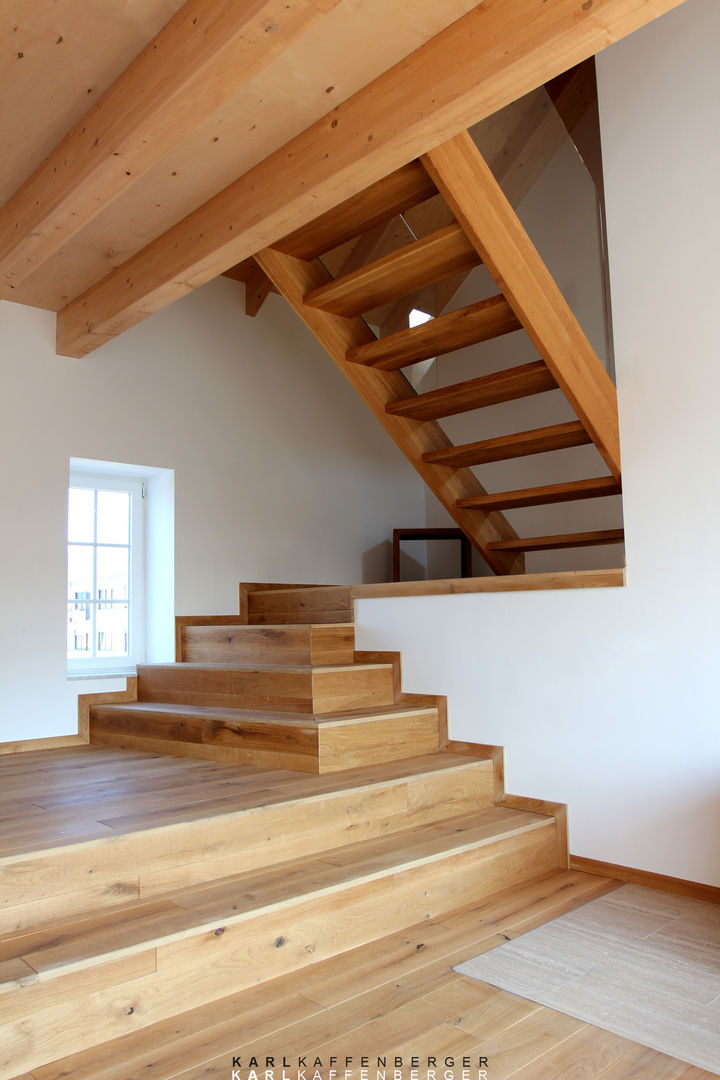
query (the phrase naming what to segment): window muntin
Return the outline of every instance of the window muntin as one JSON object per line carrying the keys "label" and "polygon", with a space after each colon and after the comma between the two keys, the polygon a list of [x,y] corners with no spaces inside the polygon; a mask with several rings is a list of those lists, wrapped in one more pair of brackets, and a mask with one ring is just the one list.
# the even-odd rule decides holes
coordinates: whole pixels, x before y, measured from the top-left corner
{"label": "window muntin", "polygon": [[143,652],[144,531],[143,514],[144,481],[130,477],[71,473],[68,500],[67,658],[69,673],[127,670],[142,660]]}

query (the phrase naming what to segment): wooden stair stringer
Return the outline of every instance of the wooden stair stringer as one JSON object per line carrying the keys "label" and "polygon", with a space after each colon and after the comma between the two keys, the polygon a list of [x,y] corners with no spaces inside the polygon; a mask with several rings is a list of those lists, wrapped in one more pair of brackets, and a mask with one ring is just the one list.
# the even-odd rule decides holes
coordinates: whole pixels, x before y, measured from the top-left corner
{"label": "wooden stair stringer", "polygon": [[518,538],[515,531],[501,512],[482,513],[457,506],[458,500],[487,493],[470,468],[455,469],[423,461],[423,455],[432,451],[448,449],[453,445],[436,421],[418,421],[394,416],[386,412],[386,404],[413,396],[413,387],[401,372],[373,370],[346,360],[347,352],[376,340],[371,330],[359,316],[348,318],[305,305],[304,296],[331,281],[329,272],[318,262],[309,263],[268,248],[256,254],[257,261],[368,406],[451,516],[480,552],[496,574],[523,573],[524,558],[510,558],[507,553],[490,549],[490,543]]}
{"label": "wooden stair stringer", "polygon": [[429,152],[421,160],[494,279],[616,479],[621,478],[617,398],[613,383],[515,212],[469,134],[466,130]]}

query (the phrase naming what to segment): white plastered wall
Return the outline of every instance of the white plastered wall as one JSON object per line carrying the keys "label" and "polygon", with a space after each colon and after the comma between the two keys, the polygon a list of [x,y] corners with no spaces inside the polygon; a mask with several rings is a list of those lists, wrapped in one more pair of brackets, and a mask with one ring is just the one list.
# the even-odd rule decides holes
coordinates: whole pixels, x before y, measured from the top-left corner
{"label": "white plastered wall", "polygon": [[124,680],[67,681],[65,671],[65,547],[68,462],[71,455],[175,470],[175,613],[236,613],[238,580],[349,582],[387,579],[391,536],[395,524],[424,524],[424,495],[420,480],[349,385],[283,301],[273,294],[256,320],[245,318],[242,286],[222,278],[182,300],[85,359],[57,358],[54,349],[54,315],[9,303],[0,304],[0,442],[3,464],[2,523],[0,530],[1,659],[0,742],[75,733],[77,694],[124,688]]}
{"label": "white plastered wall", "polygon": [[689,0],[682,6],[599,55],[598,68],[623,466],[628,585],[619,589],[358,601],[359,648],[403,649],[405,690],[449,694],[451,737],[506,746],[508,791],[569,803],[572,851],[579,855],[720,886],[720,709],[718,705],[720,571],[718,567],[720,426],[719,211],[720,141],[718,137],[720,7],[715,0]]}

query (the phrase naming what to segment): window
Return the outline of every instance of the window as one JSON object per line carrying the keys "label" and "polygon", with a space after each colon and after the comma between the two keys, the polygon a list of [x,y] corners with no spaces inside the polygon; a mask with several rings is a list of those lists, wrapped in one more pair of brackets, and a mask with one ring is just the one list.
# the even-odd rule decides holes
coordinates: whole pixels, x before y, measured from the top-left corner
{"label": "window", "polygon": [[142,660],[144,652],[144,511],[145,481],[136,477],[115,475],[97,475],[71,471],[68,498],[67,577],[67,652],[69,673],[129,670]]}

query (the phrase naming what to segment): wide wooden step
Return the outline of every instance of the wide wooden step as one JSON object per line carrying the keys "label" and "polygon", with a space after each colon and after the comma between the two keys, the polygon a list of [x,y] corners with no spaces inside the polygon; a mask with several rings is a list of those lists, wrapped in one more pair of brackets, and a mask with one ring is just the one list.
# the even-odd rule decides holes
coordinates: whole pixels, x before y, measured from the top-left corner
{"label": "wide wooden step", "polygon": [[477,265],[482,261],[459,224],[454,223],[406,246],[349,274],[340,277],[305,294],[304,304],[334,314],[350,317],[372,309],[377,306],[408,295],[425,286]]}
{"label": "wide wooden step", "polygon": [[431,463],[458,467],[478,465],[558,450],[588,444],[593,442],[580,421],[571,422],[518,432],[423,454],[423,461]]}
{"label": "wide wooden step", "polygon": [[534,551],[624,543],[624,529],[610,529],[579,533],[534,537],[501,542],[491,545],[494,549],[517,551]]}
{"label": "wide wooden step", "polygon": [[458,505],[462,507],[487,511],[501,509],[511,509],[587,499],[620,494],[622,485],[611,476],[606,476],[592,479],[560,483],[466,498],[458,501]]}
{"label": "wide wooden step", "polygon": [[43,779],[44,789],[35,793],[41,817],[34,826],[24,813],[16,830],[7,825],[0,841],[0,934],[19,932],[110,909],[137,898],[149,899],[178,887],[215,880],[243,868],[249,870],[384,835],[492,805],[494,786],[492,761],[446,753],[429,755],[321,776],[161,756],[92,746],[74,750],[59,763],[57,753],[24,782]]}
{"label": "wide wooden step", "polygon": [[346,586],[290,586],[279,588],[259,588],[255,591],[253,585],[244,584],[239,588],[247,606],[247,622],[252,625],[303,624],[323,624],[352,622],[354,615],[351,588]]}
{"label": "wide wooden step", "polygon": [[240,625],[236,622],[207,625],[199,617],[198,622],[184,621],[178,625],[178,661],[195,662],[237,662],[241,663],[266,662],[294,665],[319,665],[352,664],[354,657],[354,629],[352,623],[275,625]]}
{"label": "wide wooden step", "polygon": [[388,705],[393,703],[393,668],[391,664],[372,663],[318,667],[303,665],[181,663],[175,664],[138,665],[138,700],[176,704],[309,713]]}
{"label": "wide wooden step", "polygon": [[425,393],[394,401],[386,405],[386,411],[390,414],[418,420],[432,420],[556,389],[557,384],[543,361],[537,361]]}
{"label": "wide wooden step", "polygon": [[313,259],[406,210],[434,196],[438,191],[420,161],[413,161],[389,175],[273,245],[276,250],[306,260]]}
{"label": "wide wooden step", "polygon": [[132,903],[98,916],[0,939],[0,955],[4,959],[0,1032],[0,1076],[13,1076],[69,1053],[83,1049],[329,957],[552,871],[555,867],[555,823],[550,817],[492,806],[472,814],[408,830],[400,847],[395,836],[353,844],[324,855],[235,875],[205,885],[180,888],[164,897]]}
{"label": "wide wooden step", "polygon": [[92,744],[165,753],[197,758],[303,771],[321,774],[436,752],[439,748],[438,712],[436,708],[396,705],[321,714],[266,712],[154,703],[139,702],[92,706],[90,714],[90,740]]}
{"label": "wide wooden step", "polygon": [[[425,921],[272,982],[191,1010],[176,1017],[45,1066],[37,1080],[126,1080],[150,1075],[156,1080],[199,1080],[203,1076],[228,1077],[227,1062],[239,1051],[244,1056],[261,1046],[287,1047],[300,1032],[306,1045],[319,1046],[331,1030],[333,1043],[345,1046],[350,1040],[377,1046],[378,1030],[389,1033],[394,1047],[404,1040],[418,1042],[428,1030],[457,1023],[459,1001],[465,1016],[472,1009],[475,1029],[486,1041],[489,1014],[501,1016],[502,1043],[494,1032],[495,1057],[507,1049],[514,1055],[518,1042],[515,1024],[536,1007],[490,986],[468,981],[449,968],[618,888],[617,880],[559,870],[536,881],[520,885],[434,920]],[[545,1076],[561,1068],[548,1050]],[[525,1039],[527,1061],[535,1058],[533,1038]],[[462,1030],[450,1042],[451,1052],[458,1053]],[[676,1061],[675,1078],[685,1069]],[[566,1039],[567,1032],[558,1032],[557,1039]],[[538,1063],[531,1063],[537,1077]]]}
{"label": "wide wooden step", "polygon": [[522,327],[503,295],[497,295],[433,319],[422,325],[388,335],[366,345],[348,350],[346,360],[382,370],[393,370],[512,332]]}

